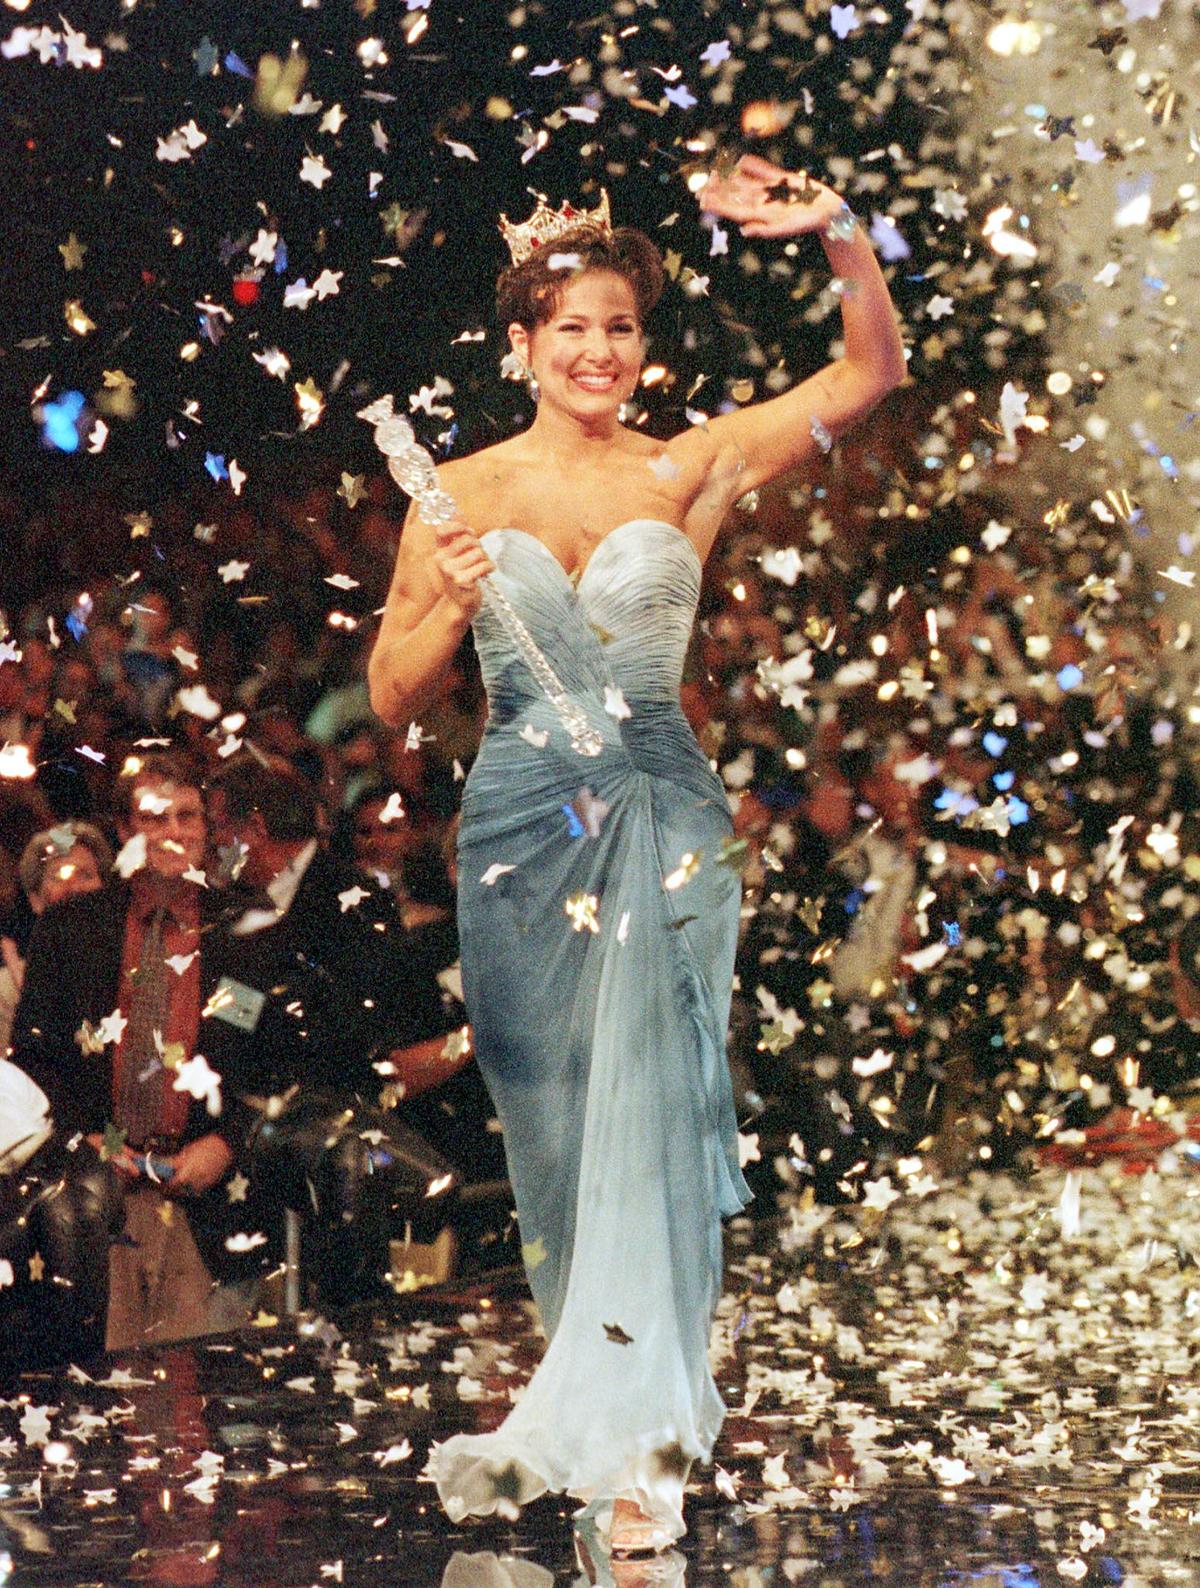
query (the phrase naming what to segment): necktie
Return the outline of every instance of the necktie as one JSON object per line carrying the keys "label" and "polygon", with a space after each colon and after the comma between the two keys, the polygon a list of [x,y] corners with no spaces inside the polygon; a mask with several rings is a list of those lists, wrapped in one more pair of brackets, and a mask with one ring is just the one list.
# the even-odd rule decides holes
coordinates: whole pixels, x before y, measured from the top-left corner
{"label": "necktie", "polygon": [[159,906],[146,923],[133,989],[127,1027],[122,1041],[120,1086],[115,1109],[115,1124],[126,1131],[127,1145],[137,1148],[159,1132],[165,1074],[154,1033],[163,1038],[170,1005],[168,970],[164,957],[167,910]]}

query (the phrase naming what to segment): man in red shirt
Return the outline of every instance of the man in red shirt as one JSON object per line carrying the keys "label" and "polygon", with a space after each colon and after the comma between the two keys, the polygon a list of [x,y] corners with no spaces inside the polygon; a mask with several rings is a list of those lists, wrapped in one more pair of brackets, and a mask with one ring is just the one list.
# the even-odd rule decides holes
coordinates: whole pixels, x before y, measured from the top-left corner
{"label": "man in red shirt", "polygon": [[129,775],[118,870],[129,877],[44,912],[31,940],[24,990],[14,1018],[13,1057],[47,1092],[60,1134],[75,1133],[114,1164],[126,1186],[124,1232],[110,1252],[106,1347],[116,1349],[213,1332],[243,1323],[253,1310],[258,1272],[273,1245],[271,1220],[240,1175],[230,1176],[252,1117],[241,1096],[250,1086],[257,993],[235,980],[236,960],[204,872],[206,828],[200,779],[185,759],[173,753],[150,753]]}

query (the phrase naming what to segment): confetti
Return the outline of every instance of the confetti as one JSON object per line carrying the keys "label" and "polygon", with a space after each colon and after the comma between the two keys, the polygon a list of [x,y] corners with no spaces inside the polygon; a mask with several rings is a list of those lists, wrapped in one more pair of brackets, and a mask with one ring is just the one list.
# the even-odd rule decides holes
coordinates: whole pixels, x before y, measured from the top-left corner
{"label": "confetti", "polygon": [[626,700],[623,692],[619,687],[606,685],[604,690],[605,700],[604,708],[607,713],[619,721],[630,719],[632,711]]}
{"label": "confetti", "polygon": [[302,160],[299,176],[300,181],[307,183],[320,191],[333,174],[331,170],[326,164],[322,156],[309,153]]}
{"label": "confetti", "polygon": [[198,1100],[204,1100],[208,1115],[215,1117],[222,1112],[221,1087],[221,1076],[212,1070],[203,1055],[196,1054],[178,1066],[173,1083],[174,1090],[184,1092]]}

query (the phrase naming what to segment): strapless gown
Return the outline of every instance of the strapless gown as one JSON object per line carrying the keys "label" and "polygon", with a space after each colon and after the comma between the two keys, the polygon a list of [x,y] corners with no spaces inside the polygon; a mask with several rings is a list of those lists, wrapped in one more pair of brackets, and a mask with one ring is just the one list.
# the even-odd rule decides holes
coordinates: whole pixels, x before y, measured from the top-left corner
{"label": "strapless gown", "polygon": [[726,1411],[710,1371],[707,1346],[722,1277],[721,1217],[738,1213],[752,1197],[739,1168],[734,1100],[725,1047],[740,906],[740,876],[720,858],[732,828],[726,795],[687,724],[679,702],[680,677],[700,589],[700,560],[686,535],[666,522],[638,518],[601,540],[576,585],[547,546],[523,531],[497,528],[481,537],[503,589],[569,692],[605,737],[600,756],[582,757],[498,619],[485,603],[473,625],[491,713],[464,791],[459,846],[459,914],[464,990],[479,1066],[501,1122],[528,1280],[549,1345],[533,1377],[499,1428],[435,1443],[426,1469],[451,1520],[493,1513],[502,1497],[521,1505],[548,1490],[572,1495],[606,1537],[614,1497],[627,1496],[681,1537],[683,1490],[691,1461],[709,1460]]}

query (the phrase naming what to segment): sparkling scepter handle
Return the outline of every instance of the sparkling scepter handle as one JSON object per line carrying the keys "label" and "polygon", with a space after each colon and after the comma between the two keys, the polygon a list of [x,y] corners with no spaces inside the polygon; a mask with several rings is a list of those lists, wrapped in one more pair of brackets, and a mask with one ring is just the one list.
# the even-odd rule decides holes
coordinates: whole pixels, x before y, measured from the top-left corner
{"label": "sparkling scepter handle", "polygon": [[[402,490],[418,502],[422,516],[430,523],[446,523],[457,514],[456,503],[438,484],[435,467],[429,454],[419,445],[407,420],[393,412],[392,399],[388,395],[357,415],[375,426],[374,441],[387,458],[389,473]],[[604,740],[578,705],[572,701],[552,667],[503,591],[489,578],[482,581],[482,598],[492,609],[518,649],[568,733],[573,751],[588,758],[600,755]]]}

